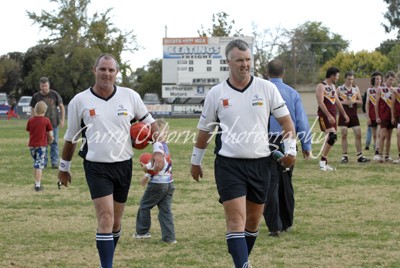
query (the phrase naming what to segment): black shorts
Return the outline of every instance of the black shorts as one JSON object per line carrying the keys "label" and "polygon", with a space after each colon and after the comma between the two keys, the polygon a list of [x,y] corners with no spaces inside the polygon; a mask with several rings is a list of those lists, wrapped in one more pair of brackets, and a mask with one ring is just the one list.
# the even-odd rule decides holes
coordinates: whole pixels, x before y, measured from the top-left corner
{"label": "black shorts", "polygon": [[121,203],[125,203],[127,199],[132,177],[132,159],[130,159],[125,161],[112,163],[107,163],[91,162],[84,159],[84,167],[87,183],[89,187],[91,198],[94,199],[106,196],[113,194],[114,201]]}
{"label": "black shorts", "polygon": [[391,120],[382,120],[380,124],[381,128],[392,129],[397,127],[395,126],[391,123]]}
{"label": "black shorts", "polygon": [[270,170],[271,166],[272,156],[256,159],[245,159],[229,158],[217,155],[215,162],[215,179],[221,202],[231,200],[239,197],[246,196],[246,199],[257,204],[265,204],[267,196],[267,191],[269,187],[271,176]]}
{"label": "black shorts", "polygon": [[396,119],[396,123],[395,128],[399,128],[400,122],[400,116],[396,116],[395,119]]}
{"label": "black shorts", "polygon": [[376,121],[377,120],[371,120],[371,124],[368,125],[369,127],[376,128],[378,127],[378,125]]}
{"label": "black shorts", "polygon": [[353,127],[360,126],[360,124],[359,119],[357,115],[353,116],[349,116],[349,121],[347,124],[345,121],[345,117],[340,114],[339,116],[338,125],[342,127],[352,128]]}

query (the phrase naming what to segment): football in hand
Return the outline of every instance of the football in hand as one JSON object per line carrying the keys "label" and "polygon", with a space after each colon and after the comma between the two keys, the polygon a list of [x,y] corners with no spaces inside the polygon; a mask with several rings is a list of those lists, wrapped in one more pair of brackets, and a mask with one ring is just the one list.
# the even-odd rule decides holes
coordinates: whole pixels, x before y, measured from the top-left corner
{"label": "football in hand", "polygon": [[149,126],[143,123],[136,123],[131,126],[130,130],[130,134],[133,148],[138,149],[144,149],[148,144],[151,139],[151,132]]}
{"label": "football in hand", "polygon": [[[151,163],[152,158],[152,154],[150,153],[142,153],[140,156],[139,160],[140,162],[141,163],[145,165],[149,163],[150,161]],[[152,175],[156,175],[155,174],[153,170],[148,170],[148,173]]]}

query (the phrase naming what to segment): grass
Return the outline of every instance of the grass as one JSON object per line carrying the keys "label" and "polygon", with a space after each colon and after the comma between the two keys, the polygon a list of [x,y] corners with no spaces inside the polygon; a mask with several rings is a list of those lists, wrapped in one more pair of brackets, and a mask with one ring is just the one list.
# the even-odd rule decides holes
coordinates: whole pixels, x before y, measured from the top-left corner
{"label": "grass", "polygon": [[[340,164],[341,151],[340,138],[330,154],[330,165],[337,167],[337,172],[322,172],[318,170],[318,158],[308,161],[298,158],[294,174],[296,204],[294,228],[277,239],[269,237],[265,222],[260,222],[260,233],[255,247],[250,257],[253,267],[400,267],[400,217],[399,213],[400,195],[400,166],[386,163],[358,164],[355,159],[354,135],[349,131],[349,164]],[[96,224],[93,207],[84,177],[81,158],[75,155],[72,165],[73,184],[68,188],[56,189],[57,170],[45,169],[43,175],[44,192],[37,193],[33,189],[32,163],[27,146],[28,134],[25,130],[26,120],[0,120],[0,213],[1,217],[0,228],[4,231],[0,241],[0,267],[98,267],[99,263],[95,243]],[[161,237],[156,208],[152,213],[152,239],[137,241],[132,238],[135,226],[135,218],[139,202],[144,190],[139,184],[138,155],[148,149],[135,152],[133,181],[123,221],[123,233],[116,251],[114,267],[232,267],[231,258],[227,251],[225,239],[225,224],[222,206],[218,202],[218,197],[213,176],[213,144],[209,147],[204,162],[204,178],[199,184],[190,178],[190,158],[194,136],[182,135],[169,143],[173,158],[175,183],[176,189],[173,202],[173,208],[178,244],[168,245],[159,242]],[[171,131],[196,133],[197,119],[169,119]],[[395,136],[392,137],[392,157],[396,155]],[[318,154],[321,144],[313,144],[314,155]],[[365,155],[372,158],[372,151],[365,151]],[[314,132],[319,135],[319,129],[314,125]],[[65,128],[59,133],[62,138]],[[61,148],[64,141],[60,138]]]}

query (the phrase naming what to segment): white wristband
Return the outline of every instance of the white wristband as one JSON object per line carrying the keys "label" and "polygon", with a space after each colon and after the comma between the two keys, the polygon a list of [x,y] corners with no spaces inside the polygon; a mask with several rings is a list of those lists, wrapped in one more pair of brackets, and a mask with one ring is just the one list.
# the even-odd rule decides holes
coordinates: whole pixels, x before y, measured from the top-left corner
{"label": "white wristband", "polygon": [[296,143],[296,139],[289,138],[284,140],[283,141],[284,147],[284,151],[285,155],[288,155],[297,156]]}
{"label": "white wristband", "polygon": [[59,166],[59,170],[64,172],[68,172],[70,171],[71,161],[67,161],[62,159],[61,158]]}
{"label": "white wristband", "polygon": [[154,142],[152,146],[153,146],[153,153],[158,152],[162,153],[164,156],[164,148],[161,142]]}
{"label": "white wristband", "polygon": [[203,158],[206,151],[206,149],[200,149],[196,147],[193,147],[193,151],[191,159],[191,164],[195,165],[200,166]]}

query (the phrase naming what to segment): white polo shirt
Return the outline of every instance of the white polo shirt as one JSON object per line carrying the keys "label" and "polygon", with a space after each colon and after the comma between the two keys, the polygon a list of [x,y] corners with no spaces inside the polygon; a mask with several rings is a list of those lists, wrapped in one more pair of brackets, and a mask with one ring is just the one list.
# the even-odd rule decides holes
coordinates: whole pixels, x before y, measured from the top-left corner
{"label": "white polo shirt", "polygon": [[140,97],[138,93],[128,88],[116,86],[113,94],[107,100],[95,94],[91,88],[88,89],[76,95],[70,102],[68,106],[68,128],[63,139],[67,141],[77,142],[82,141],[82,145],[79,151],[79,155],[88,161],[110,163],[124,161],[129,159],[133,156],[132,141],[131,143],[130,132],[131,122],[133,119],[140,120],[144,123],[153,123],[154,121]]}
{"label": "white polo shirt", "polygon": [[234,158],[259,158],[269,156],[270,154],[268,139],[268,121],[271,114],[277,118],[290,114],[276,86],[269,81],[252,76],[252,80],[246,88],[242,90],[238,90],[234,88],[226,81],[222,82],[211,89],[208,93],[205,100],[203,111],[198,124],[198,129],[212,133],[217,125],[219,130],[216,135],[216,144],[215,153],[224,156]]}

